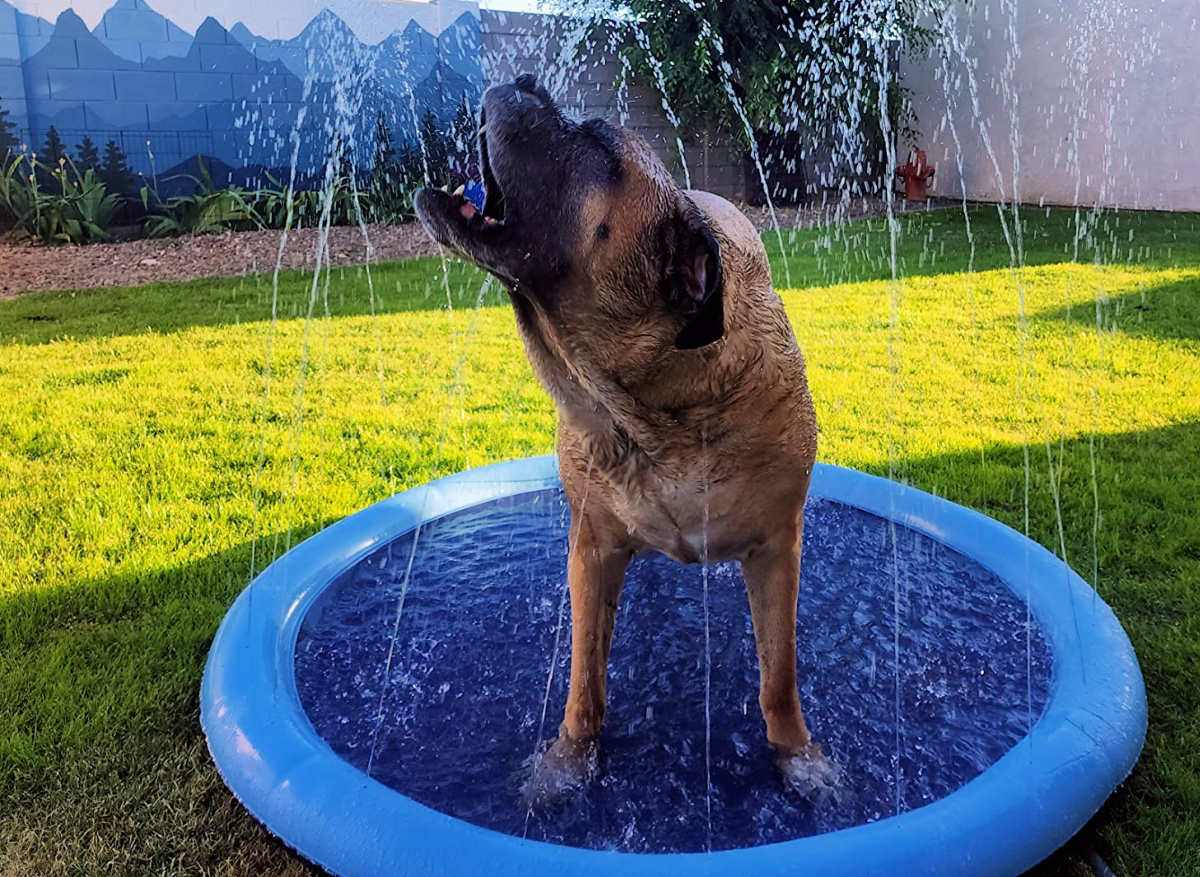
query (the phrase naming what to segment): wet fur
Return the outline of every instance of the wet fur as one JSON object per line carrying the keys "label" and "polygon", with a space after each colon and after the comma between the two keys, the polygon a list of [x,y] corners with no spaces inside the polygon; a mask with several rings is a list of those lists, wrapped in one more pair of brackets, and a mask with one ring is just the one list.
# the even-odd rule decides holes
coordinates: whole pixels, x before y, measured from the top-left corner
{"label": "wet fur", "polygon": [[[496,127],[497,170],[515,218],[508,233],[519,245],[515,255],[482,248],[441,214],[437,194],[418,201],[418,210],[431,233],[498,275],[510,291],[519,331],[534,371],[558,409],[558,462],[573,520],[568,574],[573,629],[570,691],[559,738],[544,756],[530,785],[531,796],[565,785],[554,778],[578,777],[604,722],[608,654],[626,565],[637,554],[656,550],[684,563],[739,559],[746,579],[760,663],[760,698],[768,739],[786,776],[808,794],[837,778],[804,724],[796,683],[795,626],[803,511],[817,449],[817,426],[803,361],[755,228],[734,206],[712,194],[678,189],[646,143],[633,133],[592,121],[577,127],[562,119],[543,92],[534,96],[549,106],[543,116],[513,97],[512,85],[484,97],[489,133]],[[544,153],[537,160],[551,175],[554,203],[538,191],[514,180],[510,165],[520,161],[513,141]],[[555,165],[555,151],[570,160]]]}

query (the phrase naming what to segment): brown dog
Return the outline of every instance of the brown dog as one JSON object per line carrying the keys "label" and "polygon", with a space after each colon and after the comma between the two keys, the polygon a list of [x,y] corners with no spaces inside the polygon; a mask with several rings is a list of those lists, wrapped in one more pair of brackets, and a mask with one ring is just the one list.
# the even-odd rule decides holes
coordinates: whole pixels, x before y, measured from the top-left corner
{"label": "brown dog", "polygon": [[680,190],[641,137],[596,119],[577,124],[564,116],[533,76],[526,74],[484,94],[479,143],[486,195],[482,213],[459,195],[426,188],[416,198],[418,216],[435,239],[499,278],[509,291],[529,360],[557,406],[559,466],[572,514],[572,545],[568,570],[572,623],[571,687],[558,739],[542,759],[528,790],[536,799],[589,778],[590,753],[604,721],[607,666],[615,615],[627,565],[634,555],[655,549],[683,563],[740,559],[748,591],[760,667],[760,702],[769,741],[788,780],[803,793],[822,792],[836,783],[836,772],[809,735],[800,708],[796,676],[796,614],[804,505],[816,452],[817,428],[802,357],[771,277],[762,241],[749,221],[721,197]]}

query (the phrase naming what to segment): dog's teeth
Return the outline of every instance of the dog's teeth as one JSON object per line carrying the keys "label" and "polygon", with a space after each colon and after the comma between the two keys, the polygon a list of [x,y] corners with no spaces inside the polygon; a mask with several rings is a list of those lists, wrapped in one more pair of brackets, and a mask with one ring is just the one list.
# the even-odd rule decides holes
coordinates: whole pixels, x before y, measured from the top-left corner
{"label": "dog's teeth", "polygon": [[441,187],[440,186],[440,191],[444,192],[445,193],[449,193],[449,191],[448,184]]}
{"label": "dog's teeth", "polygon": [[458,197],[462,197],[465,191],[465,184],[459,186],[454,190],[453,195]]}
{"label": "dog's teeth", "polygon": [[487,126],[486,127],[486,124],[480,126],[479,131],[480,134],[485,134]]}

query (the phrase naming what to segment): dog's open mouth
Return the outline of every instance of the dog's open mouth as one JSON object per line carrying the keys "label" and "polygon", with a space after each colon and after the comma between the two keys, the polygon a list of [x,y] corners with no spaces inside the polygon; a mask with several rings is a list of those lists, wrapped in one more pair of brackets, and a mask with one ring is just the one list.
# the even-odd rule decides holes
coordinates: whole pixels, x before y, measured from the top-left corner
{"label": "dog's open mouth", "polygon": [[483,204],[481,210],[466,194],[466,184],[459,186],[451,195],[457,199],[455,205],[459,214],[471,224],[484,228],[492,228],[505,225],[506,217],[506,206],[503,191],[498,182],[493,171],[488,150],[486,116],[481,111],[481,122],[478,134],[478,153],[482,176]]}

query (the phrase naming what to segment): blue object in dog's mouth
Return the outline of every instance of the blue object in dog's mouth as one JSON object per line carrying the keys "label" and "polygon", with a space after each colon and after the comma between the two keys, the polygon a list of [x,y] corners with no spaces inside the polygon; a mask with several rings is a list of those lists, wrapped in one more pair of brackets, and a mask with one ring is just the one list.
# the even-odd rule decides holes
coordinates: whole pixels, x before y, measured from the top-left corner
{"label": "blue object in dog's mouth", "polygon": [[474,204],[477,210],[482,211],[484,207],[486,193],[482,180],[471,180],[464,184],[463,197],[467,200]]}

